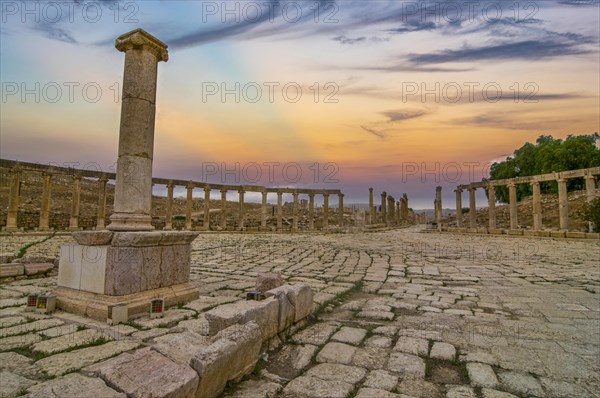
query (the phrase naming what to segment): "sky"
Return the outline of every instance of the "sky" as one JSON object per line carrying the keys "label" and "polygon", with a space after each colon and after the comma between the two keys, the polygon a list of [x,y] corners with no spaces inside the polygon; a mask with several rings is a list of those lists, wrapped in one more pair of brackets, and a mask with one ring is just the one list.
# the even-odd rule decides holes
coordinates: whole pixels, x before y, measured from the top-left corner
{"label": "sky", "polygon": [[[383,190],[397,198],[407,193],[411,208],[432,208],[436,185],[443,186],[444,207],[454,207],[454,187],[487,177],[491,162],[503,160],[526,142],[533,142],[542,134],[564,139],[568,134],[589,134],[600,131],[600,0],[488,1],[347,1],[343,0],[173,1],[0,1],[0,79],[2,86],[0,116],[0,158],[113,171],[117,156],[124,55],[113,47],[117,36],[140,27],[169,45],[169,62],[159,64],[153,176],[216,183],[342,189],[346,204],[367,202],[369,186],[374,188],[377,203]],[[485,206],[484,192],[480,190],[477,205]],[[259,196],[249,194],[248,200],[259,200]]]}

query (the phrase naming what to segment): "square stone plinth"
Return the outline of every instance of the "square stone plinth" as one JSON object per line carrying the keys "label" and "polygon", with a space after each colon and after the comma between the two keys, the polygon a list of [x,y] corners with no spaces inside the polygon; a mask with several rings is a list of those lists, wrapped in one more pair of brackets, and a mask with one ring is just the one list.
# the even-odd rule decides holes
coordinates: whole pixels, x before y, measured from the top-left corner
{"label": "square stone plinth", "polygon": [[[168,305],[183,303],[198,297],[198,293],[193,291],[189,285],[191,242],[197,237],[198,233],[173,231],[129,232],[91,231],[74,233],[73,237],[79,244],[62,246],[59,267],[57,298],[58,307],[93,317],[106,319],[112,305],[124,304],[128,306],[129,316],[148,311],[145,307],[151,298],[161,297],[166,299]],[[173,292],[175,286],[178,293]]]}

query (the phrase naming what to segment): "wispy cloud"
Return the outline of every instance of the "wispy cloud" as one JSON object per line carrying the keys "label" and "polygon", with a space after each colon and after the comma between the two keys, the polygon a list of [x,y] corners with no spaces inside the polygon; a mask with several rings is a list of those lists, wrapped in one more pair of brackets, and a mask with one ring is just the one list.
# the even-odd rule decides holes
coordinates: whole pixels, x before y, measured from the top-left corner
{"label": "wispy cloud", "polygon": [[384,132],[371,128],[364,126],[361,125],[360,127],[365,131],[368,133],[373,135],[384,140],[385,136]]}
{"label": "wispy cloud", "polygon": [[396,110],[390,111],[381,112],[381,114],[387,117],[389,122],[400,122],[406,120],[418,118],[427,114],[427,112],[421,110],[417,111],[403,111]]}

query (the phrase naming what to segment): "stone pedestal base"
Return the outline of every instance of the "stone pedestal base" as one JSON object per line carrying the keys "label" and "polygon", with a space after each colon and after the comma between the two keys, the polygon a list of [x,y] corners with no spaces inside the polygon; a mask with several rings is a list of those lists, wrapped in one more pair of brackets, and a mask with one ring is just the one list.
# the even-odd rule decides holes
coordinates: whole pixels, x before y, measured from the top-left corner
{"label": "stone pedestal base", "polygon": [[149,290],[133,294],[121,296],[113,296],[82,291],[64,287],[58,287],[55,291],[57,302],[57,307],[65,311],[82,315],[98,320],[105,321],[111,318],[111,310],[114,305],[126,305],[128,309],[128,317],[131,318],[140,315],[149,313],[151,300],[159,297],[165,299],[165,306],[168,307],[192,301],[198,298],[199,294],[198,290],[188,283],[184,283],[168,287]]}
{"label": "stone pedestal base", "polygon": [[73,232],[73,237],[79,244],[62,246],[59,267],[57,298],[59,308],[87,315],[99,319],[108,319],[110,305],[127,304],[130,309],[130,315],[149,311],[150,299],[160,297],[172,304],[183,303],[198,297],[198,293],[189,285],[191,243],[199,234],[191,232],[167,231],[145,232],[114,232],[104,231]]}

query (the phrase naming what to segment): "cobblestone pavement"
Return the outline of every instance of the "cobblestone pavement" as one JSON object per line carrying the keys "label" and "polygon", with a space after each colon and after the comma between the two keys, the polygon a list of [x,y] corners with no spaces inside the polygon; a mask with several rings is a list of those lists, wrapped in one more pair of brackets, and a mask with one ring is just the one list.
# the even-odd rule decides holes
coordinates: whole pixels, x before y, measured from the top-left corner
{"label": "cobblestone pavement", "polygon": [[[27,393],[35,397],[63,382],[94,386],[110,396],[119,396],[101,380],[90,376],[83,368],[118,354],[152,345],[163,335],[185,328],[205,335],[207,325],[202,313],[213,307],[238,300],[252,287],[259,272],[281,272],[289,283],[304,282],[314,288],[316,313],[315,321],[264,357],[253,375],[225,392],[228,397],[573,397],[595,397],[600,389],[600,241],[584,241],[422,233],[420,226],[407,229],[361,234],[308,235],[234,234],[203,234],[193,242],[191,281],[200,291],[201,298],[181,308],[170,309],[162,319],[141,318],[127,325],[111,326],[60,311],[48,316],[24,312],[25,296],[30,291],[49,289],[56,285],[56,277],[15,281],[0,287],[0,396],[14,396]],[[57,236],[29,249],[27,254],[57,255],[59,244],[70,242],[69,236]],[[9,245],[3,240],[3,252],[15,250],[40,238],[12,238]]]}

